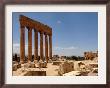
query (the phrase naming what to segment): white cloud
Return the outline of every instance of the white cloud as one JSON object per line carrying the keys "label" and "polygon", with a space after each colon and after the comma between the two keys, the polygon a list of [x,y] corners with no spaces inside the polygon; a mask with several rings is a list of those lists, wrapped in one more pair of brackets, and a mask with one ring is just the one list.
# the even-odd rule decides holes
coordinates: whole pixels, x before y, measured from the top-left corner
{"label": "white cloud", "polygon": [[[71,55],[76,54],[74,53],[78,50],[75,50],[79,48],[73,46],[65,47],[59,47],[55,46],[54,48],[53,46],[53,56],[54,54],[63,55]],[[13,54],[18,53],[16,54],[20,54],[20,44],[18,43],[14,43],[13,46]],[[25,55],[28,55],[28,44],[25,44]],[[38,55],[40,55],[40,46],[38,46]],[[32,47],[32,54],[34,54],[34,47]],[[45,45],[44,47],[44,56],[45,54]]]}
{"label": "white cloud", "polygon": [[75,46],[63,47],[54,46],[53,49],[52,53],[53,52],[52,54],[54,55],[65,56],[73,56],[71,55],[79,56],[83,56],[83,51],[79,48]]}
{"label": "white cloud", "polygon": [[65,47],[59,47],[55,46],[57,47],[53,47],[53,55],[66,56],[77,55],[78,48],[73,46]]}
{"label": "white cloud", "polygon": [[71,46],[69,47],[54,47],[54,50],[72,50],[77,49],[77,47]]}

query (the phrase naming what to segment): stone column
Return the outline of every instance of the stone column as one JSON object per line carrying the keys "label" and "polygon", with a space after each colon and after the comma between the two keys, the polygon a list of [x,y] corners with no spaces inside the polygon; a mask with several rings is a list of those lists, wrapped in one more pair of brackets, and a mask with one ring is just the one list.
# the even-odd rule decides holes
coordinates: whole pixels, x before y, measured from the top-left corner
{"label": "stone column", "polygon": [[35,28],[34,33],[34,60],[38,60],[38,32]]}
{"label": "stone column", "polygon": [[40,32],[40,60],[44,61],[43,60],[43,34],[44,33]]}
{"label": "stone column", "polygon": [[47,64],[48,62],[48,37],[46,33],[45,35],[45,57]]}
{"label": "stone column", "polygon": [[25,55],[25,27],[23,26],[21,26],[20,33],[20,63],[24,63]]}
{"label": "stone column", "polygon": [[29,62],[32,61],[32,29],[30,28],[28,28],[28,60]]}
{"label": "stone column", "polygon": [[52,35],[49,35],[49,56],[51,60],[52,58]]}

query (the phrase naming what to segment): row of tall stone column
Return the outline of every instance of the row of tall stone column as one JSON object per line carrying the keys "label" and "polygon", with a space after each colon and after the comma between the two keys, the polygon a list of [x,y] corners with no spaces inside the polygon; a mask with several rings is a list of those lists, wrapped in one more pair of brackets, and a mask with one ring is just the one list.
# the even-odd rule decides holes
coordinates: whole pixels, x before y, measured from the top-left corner
{"label": "row of tall stone column", "polygon": [[[37,29],[34,29],[34,56],[34,60],[38,60],[38,33],[40,33],[40,60],[44,61],[44,55],[43,51],[44,53],[43,41],[43,37],[45,34],[45,59],[48,64],[48,59],[51,59],[52,57],[52,35],[47,35],[47,33],[42,32],[44,31],[38,32]],[[23,63],[24,63],[25,57],[25,26],[21,26],[20,33],[20,62]],[[32,31],[33,29],[31,27],[27,27],[28,31],[28,61],[32,61]],[[48,42],[48,38],[49,40],[49,45]],[[48,52],[48,48],[49,50],[49,55]]]}

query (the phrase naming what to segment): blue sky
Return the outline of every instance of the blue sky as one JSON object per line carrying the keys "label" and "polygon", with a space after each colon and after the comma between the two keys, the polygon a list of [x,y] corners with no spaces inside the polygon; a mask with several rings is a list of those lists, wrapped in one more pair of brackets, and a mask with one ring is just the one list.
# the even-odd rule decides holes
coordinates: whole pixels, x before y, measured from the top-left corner
{"label": "blue sky", "polygon": [[[12,16],[13,24],[13,53],[18,53],[19,55],[20,37],[20,28],[19,19],[19,15],[24,15],[32,19],[36,20],[45,24],[46,24],[52,28],[52,34],[53,32],[52,39],[53,55],[56,54],[61,55],[72,56],[70,55],[83,56],[84,51],[96,51],[98,48],[98,13],[96,12],[37,12],[29,13],[31,12],[22,13],[14,12]],[[25,50],[26,50],[25,54],[27,55],[28,49],[28,34],[26,29],[25,34],[26,39],[25,42]],[[32,37],[32,41],[33,47],[32,47],[34,50],[34,32],[31,33],[33,33]],[[39,43],[40,46],[40,41],[38,41]]]}

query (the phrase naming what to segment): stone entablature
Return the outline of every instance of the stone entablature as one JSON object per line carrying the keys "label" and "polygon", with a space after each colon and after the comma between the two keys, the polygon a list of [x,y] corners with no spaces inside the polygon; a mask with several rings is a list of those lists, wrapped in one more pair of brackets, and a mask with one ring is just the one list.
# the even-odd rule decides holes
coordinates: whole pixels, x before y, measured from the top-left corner
{"label": "stone entablature", "polygon": [[41,22],[36,21],[23,15],[20,15],[20,20],[19,18],[20,22],[20,25],[26,27],[30,27],[31,29],[35,29],[39,32],[43,32],[48,34],[46,35],[52,35],[52,28],[50,28],[50,27],[46,25],[41,23]]}

